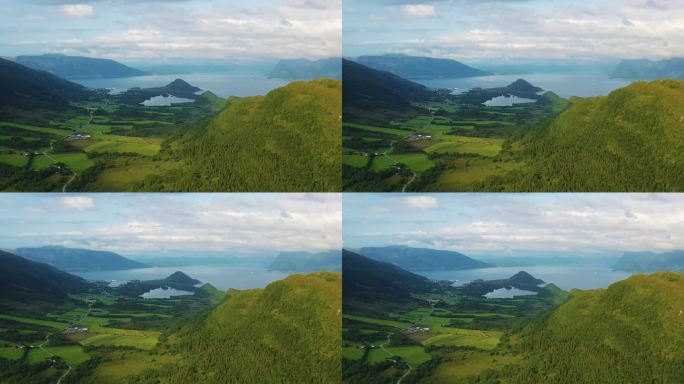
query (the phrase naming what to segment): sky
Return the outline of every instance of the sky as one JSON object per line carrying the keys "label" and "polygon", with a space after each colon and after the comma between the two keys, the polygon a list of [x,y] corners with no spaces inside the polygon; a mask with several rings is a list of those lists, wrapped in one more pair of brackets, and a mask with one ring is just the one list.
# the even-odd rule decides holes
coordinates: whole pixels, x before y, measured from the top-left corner
{"label": "sky", "polygon": [[0,222],[4,223],[0,236],[0,249],[14,249],[19,247],[53,245],[111,251],[126,255],[149,255],[158,256],[186,254],[190,255],[208,252],[203,256],[219,254],[234,256],[262,255],[284,251],[321,251],[341,248],[341,199],[339,194],[243,194],[239,193],[143,194],[49,194],[5,193],[0,200]]}
{"label": "sky", "polygon": [[345,248],[357,249],[366,246],[400,245],[451,250],[474,256],[507,257],[545,256],[616,257],[627,251],[652,251],[659,252],[684,249],[684,194],[543,194],[467,193],[412,195],[386,194],[343,194],[343,243]]}
{"label": "sky", "polygon": [[89,1],[69,0],[0,0],[0,56],[12,57],[24,54],[56,53],[115,59],[126,62],[137,61],[171,61],[179,59],[228,60],[232,62],[246,62],[274,58],[315,58],[339,56],[341,47],[341,0],[93,0]]}
{"label": "sky", "polygon": [[541,60],[590,62],[603,60],[645,58],[655,59],[684,56],[684,1],[678,0],[409,0],[345,0],[343,16],[343,55],[351,57],[367,54],[399,53],[456,59],[468,62],[487,62],[495,59],[499,63]]}

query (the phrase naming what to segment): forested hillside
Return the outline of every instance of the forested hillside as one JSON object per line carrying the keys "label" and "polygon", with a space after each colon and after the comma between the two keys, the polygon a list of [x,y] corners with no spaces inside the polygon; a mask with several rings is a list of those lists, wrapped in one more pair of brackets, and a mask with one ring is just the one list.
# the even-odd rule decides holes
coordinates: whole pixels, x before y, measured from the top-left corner
{"label": "forested hillside", "polygon": [[162,177],[158,176],[147,179],[141,187],[148,190],[203,191],[337,191],[341,189],[341,158],[340,154],[341,132],[341,83],[335,80],[322,79],[308,82],[293,82],[262,97],[231,98],[226,109],[208,123],[188,132],[168,145],[162,156],[183,160],[188,166]]}
{"label": "forested hillside", "polygon": [[514,156],[530,166],[522,175],[517,173],[507,176],[505,182],[487,186],[486,189],[523,191],[684,191],[684,82],[675,80],[659,80],[650,83],[638,82],[613,92],[609,96],[583,99],[572,99],[570,107],[549,123],[542,126],[529,134],[521,141],[514,143],[514,147],[523,147]]}
{"label": "forested hillside", "polygon": [[569,300],[551,313],[542,317],[527,327],[511,341],[513,348],[526,356],[520,368],[510,375],[510,383],[534,383],[680,383],[684,373],[684,275],[670,272],[649,275],[636,275],[615,284],[604,290],[574,291]]}
{"label": "forested hillside", "polygon": [[61,270],[69,271],[121,270],[140,268],[145,268],[147,265],[124,257],[113,252],[84,249],[69,248],[57,246],[46,246],[33,248],[27,247],[15,249],[15,253],[20,256],[30,260],[51,265]]}
{"label": "forested hillside", "polygon": [[320,272],[307,275],[292,275],[283,280],[272,283],[265,288],[242,291],[229,291],[226,300],[209,313],[187,324],[176,333],[170,335],[162,349],[182,354],[184,358],[179,363],[157,369],[150,370],[138,377],[136,382],[195,383],[330,383],[339,382],[341,375],[340,345],[341,341],[341,275],[329,272]]}

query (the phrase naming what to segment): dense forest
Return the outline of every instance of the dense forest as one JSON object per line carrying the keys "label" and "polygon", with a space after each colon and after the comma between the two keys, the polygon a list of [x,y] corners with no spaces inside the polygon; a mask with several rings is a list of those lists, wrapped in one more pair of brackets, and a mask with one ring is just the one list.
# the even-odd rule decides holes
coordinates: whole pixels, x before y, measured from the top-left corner
{"label": "dense forest", "polygon": [[131,382],[139,383],[160,382],[171,383],[330,383],[339,382],[341,375],[340,345],[341,341],[341,277],[339,273],[320,272],[307,275],[292,275],[283,280],[272,283],[265,288],[245,291],[229,291],[226,300],[213,310],[183,326],[178,332],[170,334],[160,349],[161,353],[181,354],[184,358],[176,364],[162,367],[152,367]]}
{"label": "dense forest", "polygon": [[230,98],[228,107],[207,124],[190,131],[168,144],[162,156],[184,161],[188,166],[164,176],[155,176],[147,179],[140,188],[149,191],[161,190],[168,191],[338,191],[341,187],[341,160],[339,152],[341,137],[341,83],[336,80],[323,79],[307,82],[295,82],[271,92],[264,97]]}

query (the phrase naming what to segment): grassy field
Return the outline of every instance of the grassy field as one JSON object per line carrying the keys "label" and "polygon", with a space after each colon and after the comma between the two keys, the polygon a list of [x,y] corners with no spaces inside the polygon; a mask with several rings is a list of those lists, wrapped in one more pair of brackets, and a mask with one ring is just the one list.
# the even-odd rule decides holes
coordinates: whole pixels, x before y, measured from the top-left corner
{"label": "grassy field", "polygon": [[419,346],[403,346],[401,347],[386,347],[386,349],[398,356],[413,366],[417,366],[431,359],[431,356],[425,351],[423,347]]}
{"label": "grassy field", "polygon": [[147,352],[143,352],[132,350],[125,350],[121,351],[113,351],[106,355],[106,361],[98,365],[91,376],[84,382],[90,384],[117,384],[125,381],[125,377],[137,374],[151,367],[158,367],[168,364],[172,364],[179,358],[175,356],[151,354]]}
{"label": "grassy field", "polygon": [[29,158],[30,157],[19,154],[0,154],[0,162],[6,164],[18,167],[23,167],[27,165]]}
{"label": "grassy field", "polygon": [[[83,153],[49,153],[50,156],[56,160],[65,164],[77,172],[82,171],[94,165],[93,161],[87,158],[87,155]],[[36,170],[44,169],[55,164],[54,160],[44,155],[35,155],[32,166]]]}
{"label": "grassy field", "polygon": [[43,127],[24,124],[20,124],[8,122],[0,122],[0,128],[6,127],[11,128],[16,128],[28,131],[38,132],[56,135],[61,137],[65,137],[71,134],[72,132],[68,130],[64,129],[60,129],[47,127]]}
{"label": "grassy field", "polygon": [[401,329],[407,328],[411,323],[391,320],[380,319],[344,314],[343,317],[348,319],[355,320],[372,324],[384,325],[394,327]]}
{"label": "grassy field", "polygon": [[490,350],[496,347],[499,343],[502,332],[496,331],[485,331],[465,329],[452,328],[446,333],[441,333],[429,338],[421,343],[424,345],[429,346],[433,345],[438,346],[470,346],[479,348],[485,350]]}
{"label": "grassy field", "polygon": [[365,349],[350,347],[343,347],[342,350],[342,357],[348,359],[354,360],[358,360],[362,358],[365,352]]}
{"label": "grassy field", "polygon": [[21,358],[23,356],[24,350],[14,347],[0,347],[0,358],[3,358],[11,360],[17,360]]}
{"label": "grassy field", "polygon": [[15,316],[0,314],[0,319],[6,319],[24,323],[43,326],[60,329],[65,328],[69,325],[66,323],[46,320],[34,319],[26,317]]}
{"label": "grassy field", "polygon": [[424,152],[431,153],[465,153],[476,154],[488,157],[496,156],[501,150],[501,146],[504,140],[495,138],[484,138],[461,136],[452,136],[445,140],[426,148]]}
{"label": "grassy field", "polygon": [[433,373],[421,381],[426,384],[436,384],[461,383],[466,381],[461,381],[471,376],[479,374],[487,369],[499,369],[506,365],[519,362],[519,357],[504,355],[491,355],[490,353],[481,351],[454,351],[449,354],[448,359],[437,367]]}
{"label": "grassy field", "polygon": [[90,359],[90,356],[86,353],[84,351],[82,347],[77,345],[68,345],[70,346],[65,346],[47,347],[46,349],[50,352],[59,357],[69,364],[73,366],[80,364]]}
{"label": "grassy field", "polygon": [[[347,154],[343,155],[343,164],[348,165],[355,167],[361,168],[364,167],[368,164],[369,159],[366,157],[361,155],[355,154]],[[2,157],[0,155],[0,161],[2,161]]]}

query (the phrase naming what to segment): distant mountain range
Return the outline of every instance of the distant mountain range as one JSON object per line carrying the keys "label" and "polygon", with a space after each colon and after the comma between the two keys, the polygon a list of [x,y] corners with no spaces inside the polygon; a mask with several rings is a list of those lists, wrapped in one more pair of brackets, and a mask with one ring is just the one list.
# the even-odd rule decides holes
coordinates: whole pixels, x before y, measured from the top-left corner
{"label": "distant mountain range", "polygon": [[377,56],[361,56],[355,59],[356,62],[375,69],[389,72],[404,78],[413,79],[462,78],[484,76],[491,75],[491,73],[469,66],[457,61],[449,59],[442,59],[427,57],[410,56],[397,54],[388,54]]}
{"label": "distant mountain range", "polygon": [[300,59],[284,59],[279,61],[269,74],[268,76],[272,78],[279,78],[289,80],[309,80],[323,78],[342,79],[342,69],[341,58],[336,58],[328,58],[316,60]]}
{"label": "distant mountain range", "polygon": [[357,253],[375,260],[393,264],[405,269],[413,271],[457,270],[483,268],[492,267],[492,265],[469,257],[454,251],[437,250],[424,248],[415,248],[403,246],[388,246],[386,247],[365,247],[357,250]]}
{"label": "distant mountain range", "polygon": [[644,272],[673,271],[684,272],[684,251],[679,250],[656,254],[653,252],[628,252],[624,253],[614,266],[615,270],[631,272]]}
{"label": "distant mountain range", "polygon": [[684,80],[684,58],[672,58],[668,59],[658,60],[655,61],[647,59],[627,60],[621,61],[611,74],[611,77],[618,78],[622,78],[632,80],[654,80],[662,78],[668,78]]}
{"label": "distant mountain range", "polygon": [[44,71],[35,70],[8,60],[0,59],[0,106],[10,106],[30,110],[39,108],[56,109],[66,109],[71,101],[87,100],[92,94],[87,88]]}
{"label": "distant mountain range", "polygon": [[45,71],[60,77],[68,79],[84,79],[115,78],[139,76],[149,75],[149,73],[129,67],[114,60],[56,54],[43,54],[45,55],[25,56],[19,56],[15,58],[15,62],[33,69],[38,70]]}
{"label": "distant mountain range", "polygon": [[35,248],[19,248],[15,250],[15,254],[33,261],[47,264],[64,271],[87,271],[110,270],[123,270],[149,267],[145,264],[131,260],[112,252],[83,249],[70,248],[55,246],[46,246]]}
{"label": "distant mountain range", "polygon": [[186,323],[167,337],[161,347],[183,352],[184,358],[173,363],[173,367],[150,367],[145,374],[145,380],[149,380],[173,383],[286,383],[338,383],[341,376],[340,354],[341,336],[341,278],[339,273],[319,272],[306,275],[293,275],[270,284],[266,288],[241,291],[229,290],[226,299],[214,309]]}
{"label": "distant mountain range", "polygon": [[0,298],[24,301],[39,301],[62,300],[66,299],[68,294],[84,292],[88,289],[89,285],[85,280],[44,263],[35,262],[7,252],[0,251]]}
{"label": "distant mountain range", "polygon": [[281,252],[271,264],[269,267],[270,270],[274,270],[291,273],[294,272],[341,271],[342,266],[341,251],[331,251],[315,253],[305,252]]}

